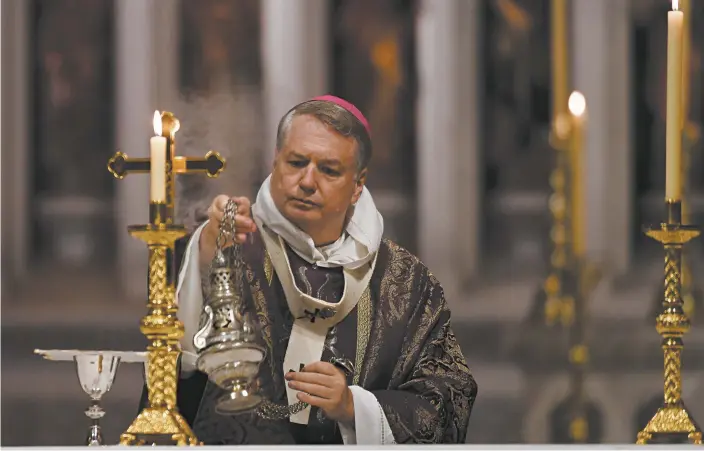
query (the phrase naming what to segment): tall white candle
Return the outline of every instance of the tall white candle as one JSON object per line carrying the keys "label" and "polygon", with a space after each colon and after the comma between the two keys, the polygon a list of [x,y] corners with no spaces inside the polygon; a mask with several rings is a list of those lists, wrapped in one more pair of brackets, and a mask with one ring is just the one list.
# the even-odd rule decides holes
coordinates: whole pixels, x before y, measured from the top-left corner
{"label": "tall white candle", "polygon": [[586,100],[584,96],[581,92],[575,91],[570,95],[568,102],[568,108],[572,117],[571,142],[570,150],[572,182],[571,184],[572,198],[572,215],[573,251],[575,256],[579,258],[583,257],[585,252],[586,237],[585,230],[586,210],[584,166],[584,132],[586,117]]}
{"label": "tall white candle", "polygon": [[165,137],[161,136],[162,130],[162,124],[161,117],[158,111],[154,112],[153,125],[155,136],[150,139],[150,195],[151,202],[163,203],[166,202],[166,153],[167,141]]}
{"label": "tall white candle", "polygon": [[681,197],[681,155],[682,123],[682,59],[683,29],[683,12],[678,10],[678,0],[673,0],[673,10],[668,12],[668,42],[667,65],[666,136],[666,199],[680,201]]}

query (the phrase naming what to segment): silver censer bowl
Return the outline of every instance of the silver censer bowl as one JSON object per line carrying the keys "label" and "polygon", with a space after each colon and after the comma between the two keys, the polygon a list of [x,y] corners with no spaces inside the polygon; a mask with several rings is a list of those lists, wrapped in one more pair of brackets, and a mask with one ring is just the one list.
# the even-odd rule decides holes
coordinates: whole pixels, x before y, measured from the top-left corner
{"label": "silver censer bowl", "polygon": [[198,352],[196,367],[202,372],[208,375],[209,379],[227,392],[216,404],[216,411],[221,414],[228,415],[245,412],[256,408],[263,399],[256,391],[256,379],[260,365],[265,355],[265,349],[255,342],[257,338],[256,330],[248,314],[244,313],[244,302],[241,289],[235,289],[241,286],[242,280],[241,265],[236,264],[236,271],[231,268],[223,252],[218,250],[212,263],[210,274],[210,293],[201,314],[201,327],[194,337],[194,344]]}
{"label": "silver censer bowl", "polygon": [[86,441],[87,446],[99,446],[103,445],[103,438],[100,425],[100,419],[106,414],[100,405],[101,399],[112,387],[120,361],[120,356],[108,354],[97,353],[87,353],[74,356],[79,380],[81,386],[85,393],[89,395],[91,399],[91,404],[85,413],[92,421]]}

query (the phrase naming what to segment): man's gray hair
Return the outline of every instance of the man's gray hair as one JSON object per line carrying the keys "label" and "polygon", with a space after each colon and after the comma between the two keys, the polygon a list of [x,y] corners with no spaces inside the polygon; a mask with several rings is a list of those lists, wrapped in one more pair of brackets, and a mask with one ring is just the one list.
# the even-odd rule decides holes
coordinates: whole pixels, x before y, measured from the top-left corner
{"label": "man's gray hair", "polygon": [[370,137],[364,125],[350,112],[335,103],[319,100],[312,100],[300,104],[291,109],[283,116],[278,125],[276,143],[277,151],[282,149],[285,144],[287,136],[294,118],[303,115],[311,115],[333,129],[342,136],[354,138],[357,144],[357,169],[359,173],[368,166],[372,153],[372,146]]}

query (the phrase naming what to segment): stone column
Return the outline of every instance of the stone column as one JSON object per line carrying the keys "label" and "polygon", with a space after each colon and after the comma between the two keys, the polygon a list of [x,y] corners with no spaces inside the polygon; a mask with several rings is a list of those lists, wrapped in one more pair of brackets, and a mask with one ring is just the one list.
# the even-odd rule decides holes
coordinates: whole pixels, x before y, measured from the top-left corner
{"label": "stone column", "polygon": [[28,221],[30,204],[29,189],[31,185],[29,161],[30,152],[29,141],[29,108],[31,104],[29,96],[32,77],[30,69],[29,37],[30,3],[22,0],[3,0],[1,4],[0,34],[3,38],[1,47],[2,62],[1,101],[5,114],[2,118],[1,127],[3,131],[0,143],[2,147],[2,246],[2,279],[3,293],[7,293],[14,284],[27,275],[28,267],[30,229]]}
{"label": "stone column", "polygon": [[417,125],[419,256],[439,279],[448,293],[457,292],[466,281],[477,275],[479,260],[481,181],[481,164],[479,142],[480,81],[481,65],[479,57],[481,0],[423,0],[421,4],[417,25],[417,41],[419,81],[418,121]]}
{"label": "stone column", "polygon": [[[0,282],[1,291],[0,296],[9,293],[10,289],[9,284],[12,278],[7,269],[12,261],[3,255],[0,261],[0,266],[6,267],[5,271],[0,274],[1,279]],[[4,89],[2,74],[2,65],[4,58],[0,58],[0,150],[3,146],[2,133],[3,126],[2,117],[2,93]],[[2,180],[7,178],[7,174],[3,179],[2,174],[2,166],[0,160],[0,208],[2,208],[2,213],[0,217],[9,217],[4,214],[8,209],[1,207],[8,202],[2,198]],[[3,23],[3,18],[2,11],[4,8],[0,4],[0,55],[7,54],[2,46],[2,34],[7,28]],[[1,236],[0,237],[1,242],[8,243],[10,238],[9,229],[6,224],[0,223]]]}
{"label": "stone column", "polygon": [[180,0],[159,0],[154,20],[153,37],[156,67],[155,82],[156,99],[158,109],[172,111],[178,117],[180,112],[174,111],[179,99],[179,89],[178,85],[180,56]]}
{"label": "stone column", "polygon": [[266,144],[262,170],[262,180],[270,173],[274,155],[276,128],[281,117],[294,105],[315,96],[327,93],[328,81],[328,67],[330,44],[327,29],[329,0],[263,0],[261,5],[262,11],[262,50],[265,130],[264,135]]}
{"label": "stone column", "polygon": [[[117,147],[131,157],[147,157],[149,153],[149,138],[153,135],[152,124],[153,111],[157,109],[155,83],[157,53],[154,44],[155,0],[116,1],[116,96],[117,122],[116,131]],[[149,174],[134,174],[116,182],[116,224],[119,280],[127,298],[136,302],[145,302],[147,294],[147,249],[145,244],[127,234],[126,227],[131,224],[143,224],[148,220]]]}
{"label": "stone column", "polygon": [[617,0],[609,2],[609,59],[611,83],[607,84],[611,106],[610,110],[609,133],[611,149],[608,175],[610,183],[608,201],[608,216],[617,215],[611,220],[607,219],[606,235],[610,252],[609,260],[615,274],[623,274],[630,268],[632,248],[632,235],[635,229],[631,212],[634,199],[635,185],[635,165],[632,135],[633,119],[631,104],[632,77],[631,72],[632,59],[631,30],[631,0]]}
{"label": "stone column", "polygon": [[574,44],[572,52],[575,89],[582,91],[586,97],[588,108],[588,125],[583,163],[587,166],[585,180],[587,197],[586,206],[587,234],[586,247],[589,257],[608,265],[613,275],[623,274],[628,268],[630,257],[630,239],[632,232],[632,166],[630,100],[630,46],[629,37],[630,0],[575,0],[572,4],[572,22],[574,30]]}

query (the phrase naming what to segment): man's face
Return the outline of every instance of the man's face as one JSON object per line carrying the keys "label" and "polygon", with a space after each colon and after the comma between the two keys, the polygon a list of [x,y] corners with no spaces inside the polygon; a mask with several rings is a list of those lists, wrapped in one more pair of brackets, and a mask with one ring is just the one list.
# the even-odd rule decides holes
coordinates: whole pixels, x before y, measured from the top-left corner
{"label": "man's face", "polygon": [[276,206],[285,217],[297,226],[311,235],[318,233],[330,228],[337,228],[339,233],[344,222],[349,207],[357,201],[362,191],[366,171],[357,172],[357,145],[354,138],[341,136],[313,116],[303,115],[294,118],[289,129],[286,141],[276,155],[271,181],[271,193]]}

